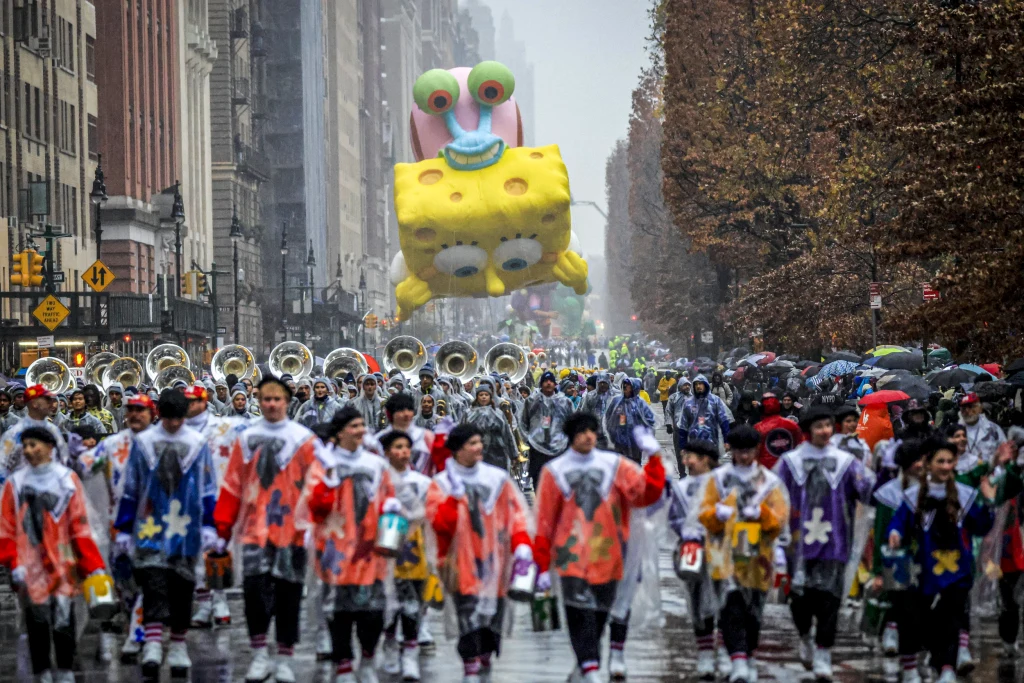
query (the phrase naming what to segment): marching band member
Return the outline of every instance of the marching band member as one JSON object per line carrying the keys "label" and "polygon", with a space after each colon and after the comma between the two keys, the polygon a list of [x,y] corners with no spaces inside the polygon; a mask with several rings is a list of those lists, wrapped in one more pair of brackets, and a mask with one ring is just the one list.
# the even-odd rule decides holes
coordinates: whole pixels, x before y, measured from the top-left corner
{"label": "marching band member", "polygon": [[383,402],[377,394],[377,379],[371,374],[364,374],[359,377],[358,384],[362,392],[349,404],[359,412],[363,419],[366,430],[372,434],[382,428],[385,420],[383,408]]}
{"label": "marching band member", "polygon": [[435,402],[434,396],[427,394],[420,398],[420,410],[414,420],[414,424],[420,428],[433,431],[441,417],[438,413],[445,404],[445,400],[441,399]]}
{"label": "marching band member", "polygon": [[464,674],[463,683],[491,683],[491,657],[499,652],[506,606],[505,599],[509,569],[513,561],[528,564],[533,561],[527,504],[505,471],[481,462],[484,445],[480,431],[471,423],[454,426],[447,438],[447,447],[452,453],[443,470],[435,476],[428,490],[426,503],[427,517],[437,537],[438,566],[446,586],[446,599],[451,601],[458,618],[458,653],[463,662]]}
{"label": "marching band member", "polygon": [[216,479],[209,449],[201,434],[184,424],[187,408],[186,397],[178,390],[164,389],[157,405],[160,423],[136,435],[125,471],[124,487],[114,525],[118,532],[115,542],[115,555],[131,555],[136,579],[142,592],[145,639],[142,655],[143,676],[151,679],[158,676],[163,658],[162,638],[164,626],[170,627],[171,639],[167,657],[173,676],[187,676],[192,663],[187,652],[186,637],[191,618],[196,564],[201,552],[216,545],[216,532],[213,526],[213,511],[216,495]]}
{"label": "marching band member", "polygon": [[[279,683],[293,683],[296,679],[291,663],[295,644],[299,639],[299,616],[307,558],[303,530],[296,527],[296,513],[306,476],[316,459],[316,439],[311,431],[286,417],[292,395],[286,384],[273,376],[267,376],[259,384],[261,419],[252,422],[233,442],[217,505],[213,515],[219,537],[218,551],[223,551],[238,521],[237,542],[241,545],[243,586],[246,619],[253,657],[246,675],[246,682],[258,683],[274,676]],[[275,623],[277,662],[271,662],[266,640],[271,618]]]}
{"label": "marching band member", "polygon": [[720,582],[720,622],[723,638],[731,660],[730,683],[753,683],[757,678],[755,654],[759,641],[766,593],[772,587],[776,541],[785,529],[790,513],[788,495],[778,476],[757,462],[760,434],[752,427],[740,424],[725,437],[733,461],[714,470],[708,479],[700,506],[699,519],[708,532],[707,545],[712,580]]}
{"label": "marching band member", "polygon": [[[801,662],[820,681],[832,681],[831,649],[834,643],[841,600],[846,593],[845,572],[852,550],[856,503],[870,500],[875,480],[874,474],[854,457],[831,444],[834,424],[831,410],[826,406],[811,406],[801,419],[799,424],[807,440],[781,458],[774,469],[788,492],[791,508],[792,543],[788,554],[789,574],[792,578],[791,610],[801,641],[799,650]],[[810,635],[812,624],[816,619],[817,625],[813,642]]]}
{"label": "marching band member", "polygon": [[87,400],[85,396],[85,389],[73,389],[69,395],[69,410],[61,427],[69,432],[76,427],[83,425],[91,427],[95,433],[100,435],[109,433],[103,422],[87,408]]}
{"label": "marching band member", "polygon": [[637,378],[627,378],[622,384],[622,393],[609,401],[603,417],[603,431],[608,434],[611,445],[616,452],[629,458],[638,464],[640,463],[641,450],[633,435],[636,427],[641,426],[653,429],[655,425],[654,415],[649,406],[640,396],[641,380]]}
{"label": "marching band member", "polygon": [[465,413],[468,409],[468,404],[464,404],[460,393],[452,389],[456,384],[454,380],[445,376],[441,376],[437,380],[449,408],[449,414],[456,423],[463,421]]}
{"label": "marching band member", "polygon": [[25,406],[25,415],[15,424],[5,431],[0,441],[0,482],[5,481],[10,475],[24,464],[21,432],[32,427],[40,427],[49,431],[54,435],[57,445],[56,460],[61,464],[69,464],[68,448],[60,429],[51,422],[49,417],[56,404],[56,399],[53,393],[40,384],[29,386],[24,392]]}
{"label": "marching band member", "polygon": [[104,407],[113,417],[114,432],[119,431],[124,428],[125,407],[124,400],[124,387],[118,382],[113,382],[106,389],[106,399]]}
{"label": "marching band member", "polygon": [[7,389],[0,389],[0,434],[2,434],[15,424],[21,418],[12,410],[10,394]]}
{"label": "marching band member", "polygon": [[330,423],[334,415],[341,407],[337,401],[330,396],[329,381],[325,378],[318,378],[313,383],[313,396],[302,404],[298,410],[295,419],[304,426],[311,428],[316,425]]}
{"label": "marching band member", "polygon": [[566,453],[552,460],[543,467],[537,489],[537,529],[535,542],[538,570],[537,591],[543,591],[551,587],[550,570],[556,571],[561,581],[563,601],[570,639],[577,662],[572,675],[587,683],[597,682],[600,665],[600,641],[623,571],[624,546],[630,536],[630,509],[647,507],[660,499],[665,486],[665,472],[659,454],[660,447],[650,434],[637,437],[650,458],[644,468],[617,454],[595,449],[600,426],[594,415],[582,412],[569,415],[562,427],[569,448]]}
{"label": "marching band member", "polygon": [[534,487],[538,485],[541,469],[545,464],[562,454],[570,444],[563,428],[567,420],[574,412],[572,404],[568,398],[555,392],[556,380],[554,373],[546,371],[540,375],[540,390],[532,394],[526,399],[519,417],[519,434],[529,443],[529,474]]}
{"label": "marching band member", "polygon": [[413,399],[410,394],[402,392],[390,396],[384,406],[389,425],[375,435],[380,446],[379,450],[380,454],[384,454],[383,437],[394,430],[407,434],[411,440],[413,468],[422,473],[430,471],[430,456],[435,437],[432,431],[414,424],[415,413]]}
{"label": "marching band member", "polygon": [[519,453],[515,436],[508,421],[494,403],[496,391],[488,379],[483,379],[478,384],[475,391],[475,399],[466,416],[465,422],[474,425],[481,432],[484,443],[483,461],[487,464],[509,471],[511,465],[518,457]]}
{"label": "marching band member", "polygon": [[444,398],[444,393],[435,384],[436,374],[432,363],[426,363],[420,370],[418,375],[419,381],[419,386],[412,389],[412,395],[417,406],[419,406],[423,395],[429,395],[433,397],[435,401]]}
{"label": "marching band member", "polygon": [[[984,478],[977,490],[955,481],[955,446],[943,438],[931,438],[924,445],[924,470],[919,483],[904,491],[903,499],[889,525],[889,546],[895,551],[912,540],[916,542],[915,562],[921,569],[915,604],[908,612],[917,622],[900,634],[901,641],[913,640],[905,648],[915,653],[919,645],[924,644],[931,653],[930,666],[940,674],[936,683],[956,683],[955,667],[962,631],[966,630],[969,616],[969,593],[973,585],[974,555],[971,538],[983,536],[993,527],[994,515],[991,503],[995,495],[995,488]],[[915,683],[920,680],[916,668],[908,670],[904,662],[904,683]]]}
{"label": "marching band member", "polygon": [[608,434],[604,428],[603,422],[605,414],[612,398],[612,394],[610,390],[610,383],[607,373],[601,373],[595,374],[595,390],[586,392],[577,410],[589,412],[595,416],[602,424],[602,428],[597,447],[604,450],[609,450]]}
{"label": "marching band member", "polygon": [[865,465],[869,463],[872,452],[870,447],[856,432],[859,421],[859,412],[855,406],[844,404],[836,408],[835,413],[836,431],[830,441],[831,444],[852,455]]}
{"label": "marching band member", "polygon": [[361,413],[354,407],[346,406],[335,417],[331,424],[336,443],[322,449],[306,480],[300,510],[305,521],[312,524],[313,543],[316,550],[316,572],[323,584],[322,606],[329,626],[333,645],[332,658],[336,668],[336,683],[354,683],[352,638],[353,628],[363,650],[358,669],[358,683],[377,683],[373,662],[377,642],[384,628],[386,559],[374,551],[379,516],[383,513],[402,513],[402,504],[395,498],[387,461],[363,448],[362,444],[366,429]]}
{"label": "marching band member", "polygon": [[96,385],[88,384],[83,388],[84,396],[89,414],[96,418],[102,426],[102,429],[97,430],[97,434],[114,434],[117,430],[113,414],[102,406],[100,390]]}
{"label": "marching band member", "polygon": [[[147,394],[130,397],[125,404],[124,429],[101,441],[95,449],[80,456],[79,465],[86,479],[93,474],[99,473],[104,476],[109,496],[109,520],[115,520],[124,489],[127,467],[132,447],[137,436],[151,426],[156,419],[156,406]],[[111,556],[111,565],[114,569],[114,578],[120,590],[122,602],[129,614],[127,635],[121,649],[121,659],[126,663],[134,662],[140,652],[145,635],[142,626],[142,595],[136,590],[130,590],[136,586],[130,575],[130,566],[123,566],[127,575],[118,575],[121,565]],[[111,662],[117,636],[112,623],[101,623],[101,634],[97,659],[102,662]]]}
{"label": "marching band member", "polygon": [[[402,514],[411,524],[405,539],[401,556],[396,560],[394,570],[395,592],[399,608],[385,629],[384,654],[384,672],[391,674],[401,674],[403,681],[419,681],[419,641],[421,620],[424,610],[423,589],[430,572],[423,526],[426,495],[432,479],[410,468],[412,456],[412,438],[404,432],[393,428],[378,437],[390,467],[390,476],[395,488],[395,497],[402,503]],[[397,630],[400,625],[404,641],[400,644],[397,638]]]}
{"label": "marching band member", "polygon": [[[0,563],[9,569],[23,609],[33,673],[41,680],[59,683],[74,683],[73,667],[76,653],[76,633],[72,598],[79,591],[78,578],[106,573],[103,559],[92,536],[81,482],[71,470],[52,460],[59,439],[49,430],[36,425],[22,431],[21,440],[24,456],[28,466],[17,471],[7,480],[0,495]],[[51,677],[51,648],[55,656],[56,669]]]}

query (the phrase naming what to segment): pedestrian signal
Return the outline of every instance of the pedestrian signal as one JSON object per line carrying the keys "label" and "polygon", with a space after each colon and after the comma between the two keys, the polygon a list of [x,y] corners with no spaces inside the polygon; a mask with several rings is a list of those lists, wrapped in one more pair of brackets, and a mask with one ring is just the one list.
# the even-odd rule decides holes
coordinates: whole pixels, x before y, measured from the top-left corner
{"label": "pedestrian signal", "polygon": [[79,351],[74,353],[72,359],[74,367],[84,367],[86,360],[86,355],[84,351]]}

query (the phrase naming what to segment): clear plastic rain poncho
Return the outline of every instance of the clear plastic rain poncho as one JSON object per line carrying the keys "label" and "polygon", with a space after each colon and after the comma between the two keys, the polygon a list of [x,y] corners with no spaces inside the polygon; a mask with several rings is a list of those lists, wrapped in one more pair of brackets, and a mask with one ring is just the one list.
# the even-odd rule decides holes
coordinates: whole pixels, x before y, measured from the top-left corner
{"label": "clear plastic rain poncho", "polygon": [[482,431],[484,444],[483,461],[488,464],[498,467],[507,471],[518,455],[518,450],[514,434],[508,420],[492,405],[486,406],[474,406],[470,408],[465,418],[466,422],[475,426]]}
{"label": "clear plastic rain poncho", "polygon": [[217,491],[217,483],[209,447],[200,433],[184,425],[172,435],[160,423],[137,435],[132,447],[125,473],[125,483],[115,522],[117,530],[131,535],[134,547],[133,564],[136,569],[150,567],[173,569],[189,581],[195,581],[195,567],[202,550],[201,529],[206,526],[213,527],[213,512]]}
{"label": "clear plastic rain poncho", "polygon": [[615,396],[609,402],[603,417],[604,428],[614,449],[638,463],[641,458],[641,451],[633,436],[633,431],[638,425],[654,429],[655,421],[654,415],[649,406],[639,395],[641,388],[641,381],[636,378],[626,378],[634,394],[627,398],[624,392]]}
{"label": "clear plastic rain poncho", "polygon": [[572,402],[565,396],[556,392],[547,397],[540,391],[536,391],[527,398],[519,416],[519,431],[532,448],[546,455],[555,456],[562,454],[568,447],[568,439],[563,432],[564,421],[575,411]]}

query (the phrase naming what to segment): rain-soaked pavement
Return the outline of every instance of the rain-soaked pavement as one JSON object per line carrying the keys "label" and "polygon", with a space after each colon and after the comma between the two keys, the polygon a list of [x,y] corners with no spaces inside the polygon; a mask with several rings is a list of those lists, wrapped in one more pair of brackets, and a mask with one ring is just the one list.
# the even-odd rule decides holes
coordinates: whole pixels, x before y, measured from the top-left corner
{"label": "rain-soaked pavement", "polygon": [[[669,549],[661,550],[661,595],[664,618],[662,625],[631,632],[626,652],[630,683],[661,683],[696,680],[694,674],[696,646],[690,626],[683,585],[671,570]],[[574,665],[566,631],[533,632],[527,606],[517,606],[513,634],[504,641],[502,657],[495,662],[494,683],[561,683]],[[230,627],[189,632],[188,642],[193,664],[191,679],[194,683],[226,683],[244,680],[249,650],[240,594],[230,594],[229,599],[234,622]],[[758,657],[761,681],[796,682],[814,680],[796,661],[797,638],[786,605],[769,604]],[[840,626],[840,633],[833,656],[837,682],[848,683],[883,680],[880,659],[867,648],[857,629],[859,615],[853,608],[845,608]],[[970,679],[979,683],[1024,681],[1024,660],[1015,666],[1000,661],[994,616],[974,619],[972,649],[981,663]],[[30,681],[26,641],[19,636],[12,593],[6,587],[0,588],[0,681]],[[424,683],[460,683],[463,673],[452,641],[446,641],[439,613],[431,611],[432,630],[437,640],[436,654],[421,657]],[[80,642],[78,682],[140,681],[140,668],[116,663],[104,667],[93,660],[99,635],[94,625],[87,628]],[[307,626],[304,609],[303,638],[295,653],[296,672],[299,682],[334,681],[318,672],[313,649],[313,630]],[[380,673],[381,683],[400,680]],[[171,680],[166,666],[161,680]],[[663,429],[658,436],[666,443]],[[607,633],[603,644],[607,654]]]}

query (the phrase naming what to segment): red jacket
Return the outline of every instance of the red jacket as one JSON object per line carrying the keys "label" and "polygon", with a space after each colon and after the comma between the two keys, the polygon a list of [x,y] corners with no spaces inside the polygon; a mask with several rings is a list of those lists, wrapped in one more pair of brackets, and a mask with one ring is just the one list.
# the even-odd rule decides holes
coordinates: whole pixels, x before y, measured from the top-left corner
{"label": "red jacket", "polygon": [[758,462],[767,468],[771,469],[782,455],[797,446],[804,440],[802,432],[796,422],[780,416],[781,404],[778,398],[774,396],[764,397],[762,405],[765,417],[753,426],[761,435],[758,456]]}

